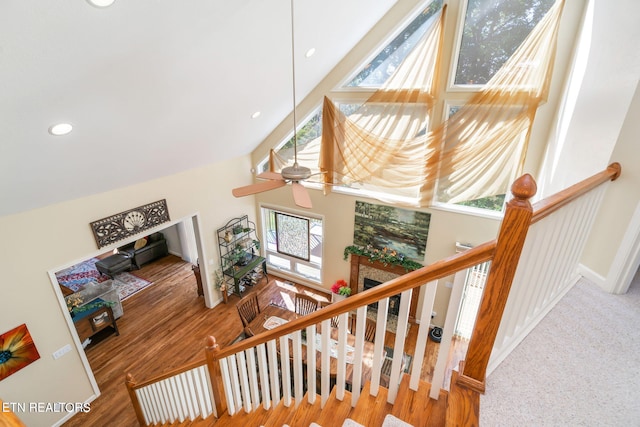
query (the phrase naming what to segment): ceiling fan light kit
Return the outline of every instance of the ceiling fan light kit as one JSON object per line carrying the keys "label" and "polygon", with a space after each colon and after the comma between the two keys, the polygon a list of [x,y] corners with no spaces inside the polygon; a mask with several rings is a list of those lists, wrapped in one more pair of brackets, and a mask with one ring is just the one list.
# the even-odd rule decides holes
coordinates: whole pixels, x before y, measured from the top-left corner
{"label": "ceiling fan light kit", "polygon": [[293,198],[296,205],[305,208],[312,208],[310,196],[306,188],[300,182],[308,179],[312,174],[311,169],[299,165],[297,159],[297,132],[295,78],[295,56],[294,33],[294,15],[293,0],[291,0],[291,40],[292,62],[292,86],[293,108],[293,130],[294,162],[293,166],[283,167],[280,173],[270,171],[261,173],[255,177],[267,180],[241,187],[236,188],[232,190],[232,194],[236,197],[241,197],[262,192],[271,190],[285,186],[287,183],[291,183]]}

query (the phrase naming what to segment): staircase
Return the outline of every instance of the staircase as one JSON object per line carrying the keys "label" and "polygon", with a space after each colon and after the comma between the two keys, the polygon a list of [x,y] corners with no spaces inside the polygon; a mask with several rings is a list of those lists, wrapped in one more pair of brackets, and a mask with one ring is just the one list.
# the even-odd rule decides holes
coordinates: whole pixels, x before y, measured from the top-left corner
{"label": "staircase", "polygon": [[[397,398],[394,404],[387,403],[388,388],[380,387],[377,397],[369,394],[370,382],[365,385],[361,393],[364,398],[359,399],[355,407],[352,407],[352,394],[346,390],[344,398],[340,400],[336,397],[337,388],[333,389],[324,407],[321,407],[320,395],[311,396],[307,392],[303,400],[297,407],[293,405],[288,407],[282,402],[274,408],[267,410],[263,408],[250,413],[242,412],[232,416],[227,413],[217,419],[200,419],[173,424],[177,426],[210,426],[223,427],[248,426],[281,427],[286,425],[292,427],[328,427],[343,426],[356,427],[360,426],[371,427],[375,426],[392,427],[444,426],[446,417],[449,392],[442,390],[438,400],[429,399],[430,383],[420,381],[419,391],[412,391],[409,386],[410,375],[404,374],[401,380]],[[465,426],[478,425],[477,410],[469,412],[465,422]],[[315,401],[309,402],[310,396]]]}
{"label": "staircase", "polygon": [[[513,199],[508,203],[497,239],[477,246],[404,275],[220,350],[212,336],[206,340],[205,359],[144,382],[136,382],[131,374],[127,375],[126,384],[140,425],[231,426],[375,426],[473,426],[479,424],[480,394],[485,392],[485,380],[489,365],[498,363],[515,347],[576,281],[579,257],[609,181],[615,180],[621,172],[620,164],[613,164],[605,170],[532,206],[528,200],[536,193],[536,183],[527,174],[512,185]],[[429,331],[428,321],[419,324],[412,367],[408,373],[403,373],[404,350],[413,292],[420,292],[423,304],[417,319],[429,319],[439,287],[438,280],[455,276],[435,367],[428,375],[422,372]],[[466,354],[447,385],[444,380],[464,282],[466,271],[486,262],[491,264]],[[397,327],[387,387],[380,386],[389,299],[401,293]],[[371,379],[362,384],[362,366],[367,306],[378,301]],[[319,361],[312,357],[302,364],[302,331],[306,331],[305,351],[315,355],[316,327],[328,332],[338,317],[337,353],[319,352]],[[356,314],[352,360],[347,360],[347,327],[349,313]],[[321,348],[330,349],[329,334],[320,334]],[[347,363],[351,363],[351,382],[346,377]],[[337,375],[330,379],[330,368],[337,366]]]}

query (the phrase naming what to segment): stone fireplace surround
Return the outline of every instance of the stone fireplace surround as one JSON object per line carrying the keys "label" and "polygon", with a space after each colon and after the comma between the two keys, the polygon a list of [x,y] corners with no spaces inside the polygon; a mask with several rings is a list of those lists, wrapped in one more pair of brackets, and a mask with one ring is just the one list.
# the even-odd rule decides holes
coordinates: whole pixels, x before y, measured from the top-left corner
{"label": "stone fireplace surround", "polygon": [[[372,261],[367,257],[354,254],[351,254],[351,264],[350,279],[349,283],[353,294],[364,291],[364,277],[381,282],[386,282],[407,273],[404,267],[395,265],[386,265],[379,261]],[[409,312],[409,321],[415,323],[416,319],[415,317],[417,308],[417,304],[419,296],[419,289],[413,289]]]}

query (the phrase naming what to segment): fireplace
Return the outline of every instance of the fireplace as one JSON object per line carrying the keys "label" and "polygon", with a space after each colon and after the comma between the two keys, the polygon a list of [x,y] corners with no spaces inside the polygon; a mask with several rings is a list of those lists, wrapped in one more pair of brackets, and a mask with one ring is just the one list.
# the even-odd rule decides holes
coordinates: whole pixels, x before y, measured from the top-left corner
{"label": "fireplace", "polygon": [[[364,290],[364,278],[368,278],[383,283],[396,278],[409,272],[402,266],[385,264],[379,261],[374,261],[365,256],[351,254],[350,285],[352,294],[356,294]],[[409,321],[415,322],[418,300],[420,293],[418,288],[412,294],[409,310]],[[392,300],[397,297],[390,297],[390,307],[395,307],[399,312],[399,299]]]}
{"label": "fireplace", "polygon": [[[399,313],[400,298],[400,294],[389,297],[388,315],[398,315]],[[366,290],[374,287],[381,284],[382,282],[365,277],[363,280],[364,288],[362,289]],[[370,303],[369,306],[370,307],[377,310],[378,302]]]}

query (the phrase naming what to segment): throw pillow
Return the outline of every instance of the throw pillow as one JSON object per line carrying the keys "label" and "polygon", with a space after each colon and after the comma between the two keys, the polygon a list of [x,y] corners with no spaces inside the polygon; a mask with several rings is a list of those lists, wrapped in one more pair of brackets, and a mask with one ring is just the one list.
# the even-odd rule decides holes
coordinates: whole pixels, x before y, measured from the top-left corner
{"label": "throw pillow", "polygon": [[142,248],[147,244],[147,240],[144,238],[140,238],[142,239],[138,239],[134,244],[134,249],[137,250],[141,249]]}

